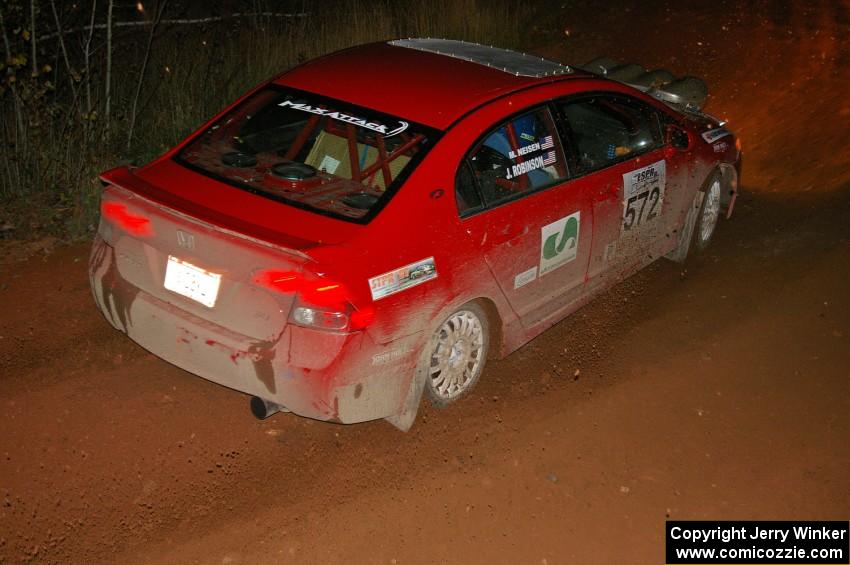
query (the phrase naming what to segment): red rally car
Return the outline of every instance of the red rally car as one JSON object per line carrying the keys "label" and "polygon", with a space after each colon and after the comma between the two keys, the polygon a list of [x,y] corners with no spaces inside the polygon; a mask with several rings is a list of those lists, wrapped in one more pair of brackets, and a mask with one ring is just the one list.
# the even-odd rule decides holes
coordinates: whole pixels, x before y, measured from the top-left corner
{"label": "red rally car", "polygon": [[254,89],[163,156],[140,168],[119,167],[103,174],[102,216],[90,259],[90,279],[95,300],[109,322],[149,351],[189,372],[250,395],[252,411],[260,418],[282,410],[321,420],[348,423],[384,418],[404,431],[413,424],[423,391],[437,405],[446,405],[468,392],[479,378],[488,356],[505,356],[581,306],[596,294],[661,256],[680,261],[709,243],[721,213],[731,214],[738,186],[741,146],[721,122],[698,110],[708,94],[701,80],[601,59],[579,69],[512,51],[452,40],[405,39],[350,48],[303,64]]}

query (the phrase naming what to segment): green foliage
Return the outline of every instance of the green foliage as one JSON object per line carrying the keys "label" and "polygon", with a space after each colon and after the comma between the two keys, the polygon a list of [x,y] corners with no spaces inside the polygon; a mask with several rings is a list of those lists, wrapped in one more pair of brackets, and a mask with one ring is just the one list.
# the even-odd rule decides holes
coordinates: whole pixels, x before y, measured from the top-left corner
{"label": "green foliage", "polygon": [[[117,34],[113,49],[110,121],[104,122],[106,81],[105,32],[99,28],[93,35],[88,69],[85,62],[86,29],[76,29],[62,36],[70,39],[63,44],[58,41],[50,2],[40,2],[35,28],[54,35],[39,42],[37,70],[31,69],[32,27],[29,8],[15,1],[0,9],[7,48],[0,87],[0,143],[0,200],[6,210],[27,210],[36,223],[69,238],[84,235],[95,226],[100,187],[98,172],[121,163],[143,164],[169,148],[249,87],[306,60],[353,45],[396,37],[425,36],[463,39],[509,47],[519,46],[530,11],[506,0],[416,0],[377,2],[343,0],[299,17],[243,17],[212,24],[169,23],[167,11],[153,36],[150,53],[145,55],[150,25]],[[148,58],[135,116],[131,116],[144,58]],[[105,23],[107,2],[99,2],[95,22]],[[134,121],[132,140],[128,140],[130,123]],[[87,23],[88,15],[82,14],[78,20]]]}

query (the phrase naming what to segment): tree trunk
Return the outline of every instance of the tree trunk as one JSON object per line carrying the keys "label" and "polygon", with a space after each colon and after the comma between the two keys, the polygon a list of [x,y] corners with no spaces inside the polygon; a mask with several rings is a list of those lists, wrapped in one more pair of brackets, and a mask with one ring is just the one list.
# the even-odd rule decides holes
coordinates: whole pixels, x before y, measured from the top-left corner
{"label": "tree trunk", "polygon": [[114,0],[109,0],[107,20],[107,58],[105,83],[105,100],[104,125],[107,138],[108,140],[110,126],[111,112],[111,82],[112,60],[112,25]]}
{"label": "tree trunk", "polygon": [[37,53],[36,19],[35,18],[36,11],[35,6],[35,0],[30,0],[31,31],[30,41],[31,45],[31,59],[32,77],[38,76]]}
{"label": "tree trunk", "polygon": [[157,25],[161,20],[166,5],[169,0],[162,0],[150,30],[146,49],[132,105],[128,130],[127,151],[130,152],[137,114],[137,106],[143,84],[147,66],[149,61],[152,45]]}
{"label": "tree trunk", "polygon": [[86,42],[84,51],[85,71],[86,88],[87,108],[87,117],[90,118],[92,112],[91,81],[90,55],[91,49],[91,43],[95,27],[94,25],[97,1],[93,0],[90,21],[89,34]]}

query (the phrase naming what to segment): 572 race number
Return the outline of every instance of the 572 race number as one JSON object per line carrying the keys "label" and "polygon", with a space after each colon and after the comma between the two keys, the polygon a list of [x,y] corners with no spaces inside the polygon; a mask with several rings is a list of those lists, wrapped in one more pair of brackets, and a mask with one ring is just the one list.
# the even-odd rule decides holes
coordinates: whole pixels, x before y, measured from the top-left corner
{"label": "572 race number", "polygon": [[663,199],[666,180],[666,162],[662,160],[642,168],[623,175],[624,187],[624,199],[623,230],[627,231],[637,228],[643,224],[656,218],[660,212]]}
{"label": "572 race number", "polygon": [[649,191],[645,191],[628,199],[626,202],[624,217],[623,229],[628,230],[641,225],[644,221],[648,221],[656,217],[658,213],[661,194],[661,189],[658,187],[654,187]]}

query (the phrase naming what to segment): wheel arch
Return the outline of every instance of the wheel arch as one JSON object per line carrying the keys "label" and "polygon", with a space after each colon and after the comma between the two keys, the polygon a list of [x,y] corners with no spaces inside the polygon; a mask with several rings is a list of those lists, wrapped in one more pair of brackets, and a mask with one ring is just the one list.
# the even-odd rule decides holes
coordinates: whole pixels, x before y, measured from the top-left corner
{"label": "wheel arch", "polygon": [[476,303],[484,312],[487,317],[488,331],[488,337],[490,345],[488,353],[488,359],[498,358],[502,356],[503,344],[503,321],[495,302],[489,298],[485,297],[479,297],[463,303]]}
{"label": "wheel arch", "polygon": [[[487,317],[489,347],[488,359],[501,359],[513,350],[508,342],[511,319],[505,319],[496,298],[485,295],[478,296],[466,296],[445,303],[430,319],[427,331],[423,332],[423,339],[422,348],[426,344],[431,332],[443,322],[447,317],[467,304],[475,304],[481,308]],[[507,304],[503,304],[506,313],[509,317],[512,313]]]}
{"label": "wheel arch", "polygon": [[731,216],[738,193],[739,179],[739,174],[738,169],[735,165],[728,163],[720,163],[716,169],[719,173],[721,177],[722,188],[721,195],[721,203],[722,209],[726,211],[726,217],[729,218]]}

